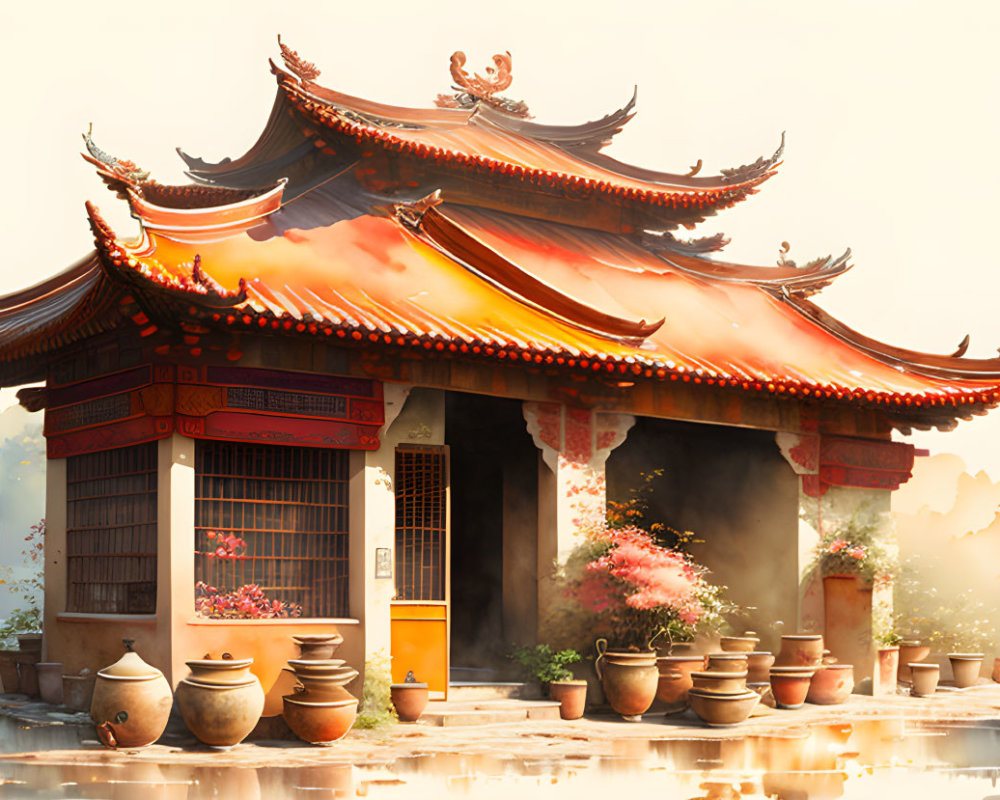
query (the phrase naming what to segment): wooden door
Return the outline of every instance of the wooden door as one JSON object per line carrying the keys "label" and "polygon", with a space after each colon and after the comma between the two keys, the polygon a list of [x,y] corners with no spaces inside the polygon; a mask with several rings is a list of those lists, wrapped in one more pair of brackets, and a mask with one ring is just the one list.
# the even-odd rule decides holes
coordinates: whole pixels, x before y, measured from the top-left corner
{"label": "wooden door", "polygon": [[432,697],[446,699],[448,686],[450,633],[449,607],[450,596],[449,552],[450,548],[448,447],[442,446],[401,446],[396,449],[394,482],[396,508],[394,573],[396,596],[391,605],[391,670],[393,682],[402,683],[408,671],[412,671],[418,681],[427,683]]}

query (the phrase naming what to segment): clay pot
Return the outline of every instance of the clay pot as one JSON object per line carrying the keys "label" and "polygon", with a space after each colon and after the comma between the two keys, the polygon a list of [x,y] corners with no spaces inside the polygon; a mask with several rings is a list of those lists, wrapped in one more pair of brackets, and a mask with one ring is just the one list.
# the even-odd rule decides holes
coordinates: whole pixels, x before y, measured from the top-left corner
{"label": "clay pot", "polygon": [[691,673],[696,670],[702,670],[705,665],[705,656],[693,655],[661,656],[656,659],[659,674],[656,699],[666,704],[673,705],[687,701],[687,693],[693,684],[691,677]]}
{"label": "clay pot", "polygon": [[729,652],[731,653],[712,653],[707,656],[707,665],[706,670],[710,672],[746,672],[748,669],[748,659],[747,654],[742,652],[738,653]]}
{"label": "clay pot", "polygon": [[300,647],[300,660],[310,660],[331,659],[336,649],[343,641],[343,637],[338,632],[323,634],[310,634],[292,635],[292,640]]}
{"label": "clay pot", "polygon": [[742,636],[722,636],[720,639],[720,647],[723,652],[752,652],[760,641],[752,631],[748,631]]}
{"label": "clay pot", "polygon": [[978,683],[981,668],[984,658],[984,654],[961,653],[949,653],[948,657],[951,663],[953,676],[953,683],[956,688],[965,688],[973,686]]}
{"label": "clay pot", "polygon": [[724,672],[696,671],[691,673],[694,689],[702,693],[725,694],[738,694],[743,693],[747,690],[746,681],[748,672]]}
{"label": "clay pot", "polygon": [[153,743],[162,735],[167,723],[172,703],[170,686],[161,671],[143,661],[132,649],[133,640],[125,639],[126,652],[116,663],[99,671],[95,680],[90,715],[97,728],[98,737],[107,747],[142,747]]}
{"label": "clay pot", "polygon": [[748,665],[748,675],[747,679],[748,683],[767,683],[769,680],[769,671],[775,660],[774,654],[766,651],[754,651],[746,654]]}
{"label": "clay pot", "polygon": [[290,729],[300,738],[312,744],[330,744],[342,738],[350,729],[357,714],[358,700],[354,698],[337,701],[316,703],[300,700],[289,694],[283,698],[283,716]]}
{"label": "clay pot", "polygon": [[40,696],[43,702],[53,705],[62,705],[63,699],[62,662],[39,662],[35,666],[37,672]]}
{"label": "clay pot", "polygon": [[805,701],[814,672],[813,668],[789,667],[776,667],[770,669],[770,683],[773,697],[777,708],[792,709],[801,707]]}
{"label": "clay pot", "polygon": [[253,659],[219,660],[202,659],[197,661],[186,662],[193,673],[179,683],[176,692],[177,704],[186,725],[199,740],[210,746],[229,748],[241,742],[256,726],[264,707],[264,693],[257,677],[248,671]]}
{"label": "clay pot", "polygon": [[63,687],[63,705],[74,711],[90,711],[95,685],[96,675],[88,674],[84,675],[62,675]]}
{"label": "clay pot", "polygon": [[19,692],[19,676],[16,658],[18,651],[14,650],[0,650],[0,681],[2,681],[3,689],[3,693],[15,693]]}
{"label": "clay pot", "polygon": [[825,664],[817,669],[812,679],[806,699],[809,703],[824,705],[844,703],[853,690],[854,686],[853,664]]}
{"label": "clay pot", "polygon": [[[297,676],[301,686],[296,688],[297,699],[313,702],[321,702],[347,699],[353,697],[343,686],[350,679],[318,677]],[[357,672],[353,671],[356,677]]]}
{"label": "clay pot", "polygon": [[760,696],[757,692],[749,690],[740,694],[720,695],[692,689],[689,692],[689,701],[692,709],[698,717],[711,726],[725,726],[737,724],[744,721],[750,714],[760,701]]}
{"label": "clay pot", "polygon": [[911,671],[909,666],[911,663],[924,661],[930,653],[931,649],[929,645],[922,644],[918,641],[904,641],[899,646],[899,664],[897,674],[897,680],[907,682],[911,681]]}
{"label": "clay pot", "polygon": [[991,679],[995,682],[1000,683],[1000,658],[995,658],[991,675]]}
{"label": "clay pot", "polygon": [[606,698],[614,711],[630,721],[638,721],[643,713],[648,710],[654,699],[657,691],[659,674],[656,664],[656,654],[654,650],[639,652],[607,650],[607,640],[599,639],[596,644],[598,655],[594,665]]}
{"label": "clay pot", "polygon": [[933,695],[936,691],[940,676],[940,667],[937,663],[914,662],[908,665],[910,669],[912,678],[911,695],[920,697]]}
{"label": "clay pot", "polygon": [[823,636],[821,634],[800,633],[781,636],[781,648],[774,662],[774,666],[783,667],[802,667],[819,666],[823,660],[824,650]]}
{"label": "clay pot", "polygon": [[560,717],[565,720],[572,720],[582,718],[585,709],[587,689],[587,682],[583,680],[566,680],[562,681],[554,681],[549,684],[549,694],[551,699],[560,703]]}
{"label": "clay pot", "polygon": [[411,681],[398,684],[392,684],[390,688],[390,696],[400,721],[407,722],[416,722],[423,712],[427,704],[429,696],[427,683]]}
{"label": "clay pot", "polygon": [[899,646],[880,647],[877,652],[876,672],[873,678],[873,688],[872,695],[877,696],[892,696],[896,694],[897,678],[899,663]]}

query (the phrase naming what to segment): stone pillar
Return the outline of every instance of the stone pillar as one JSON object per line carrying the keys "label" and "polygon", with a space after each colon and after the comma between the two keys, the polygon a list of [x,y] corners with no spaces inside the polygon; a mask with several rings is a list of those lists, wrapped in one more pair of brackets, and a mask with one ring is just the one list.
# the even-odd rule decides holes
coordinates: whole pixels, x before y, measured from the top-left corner
{"label": "stone pillar", "polygon": [[528,431],[539,450],[538,489],[537,586],[537,605],[540,627],[553,600],[552,573],[557,563],[562,563],[578,543],[580,531],[589,524],[600,523],[606,512],[605,462],[609,453],[624,441],[635,420],[632,415],[603,414],[590,410],[570,408],[560,404],[525,402],[522,408]]}
{"label": "stone pillar", "polygon": [[[158,631],[172,631],[168,638],[170,654],[162,654],[158,662],[171,685],[175,685],[187,672],[185,661],[195,656],[185,650],[188,621],[194,617],[194,570],[195,440],[176,433],[158,441],[157,494],[157,589],[156,614]],[[151,662],[155,655],[146,656]]]}
{"label": "stone pillar", "polygon": [[44,559],[44,597],[38,600],[43,603],[43,659],[49,660],[51,653],[58,653],[60,649],[52,640],[52,636],[58,629],[56,621],[57,615],[66,610],[68,573],[66,560],[67,542],[67,459],[48,459],[46,466],[46,502],[45,519],[46,525]]}
{"label": "stone pillar", "polygon": [[[801,630],[824,631],[832,612],[824,608],[823,578],[808,571],[823,531],[847,519],[862,507],[874,515],[890,515],[891,492],[911,477],[914,454],[913,446],[896,442],[806,433],[777,432],[776,439],[779,449],[800,479],[799,502],[799,556],[800,590],[799,626]],[[880,621],[884,627],[892,613],[892,587],[890,582],[878,582],[868,598],[866,587],[860,587],[855,608],[860,610],[852,619],[831,621],[826,644],[842,663],[854,663],[856,681],[874,677],[878,645],[874,638]],[[887,526],[885,535],[891,536],[891,527]]]}

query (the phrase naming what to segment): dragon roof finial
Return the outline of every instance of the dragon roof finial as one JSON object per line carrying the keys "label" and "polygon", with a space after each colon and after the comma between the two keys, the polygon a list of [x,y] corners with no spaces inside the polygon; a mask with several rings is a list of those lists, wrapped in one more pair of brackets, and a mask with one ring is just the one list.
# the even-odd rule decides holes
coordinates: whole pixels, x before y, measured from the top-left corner
{"label": "dragon roof finial", "polygon": [[279,33],[278,38],[278,42],[282,57],[287,68],[299,78],[302,82],[313,82],[321,73],[314,63],[306,61],[295,51],[291,49],[281,41],[281,37]]}
{"label": "dragon roof finial", "polygon": [[511,56],[510,52],[492,55],[493,66],[488,66],[485,71],[485,76],[475,73],[471,75],[465,70],[466,56],[463,51],[455,51],[450,58],[450,72],[457,95],[438,94],[436,105],[440,107],[461,108],[473,108],[476,102],[483,102],[514,115],[522,117],[529,117],[528,109],[525,103],[498,96],[498,92],[506,89],[512,84]]}

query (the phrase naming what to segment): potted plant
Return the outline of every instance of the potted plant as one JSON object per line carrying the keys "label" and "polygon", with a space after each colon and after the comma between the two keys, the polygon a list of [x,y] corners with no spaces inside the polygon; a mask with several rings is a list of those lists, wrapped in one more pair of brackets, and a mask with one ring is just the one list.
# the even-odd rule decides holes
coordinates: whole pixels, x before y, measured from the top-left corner
{"label": "potted plant", "polygon": [[4,649],[0,651],[0,675],[5,693],[20,692],[32,695],[38,695],[38,682],[35,664],[41,659],[42,612],[39,604],[44,592],[44,574],[43,570],[45,523],[43,519],[31,527],[24,540],[26,544],[22,551],[23,565],[29,572],[25,577],[14,577],[14,571],[9,567],[3,567],[7,577],[0,578],[0,585],[5,585],[11,593],[22,600],[22,604],[12,610],[0,627],[0,644]]}
{"label": "potted plant", "polygon": [[551,699],[560,703],[560,717],[567,720],[577,719],[582,716],[585,708],[587,684],[586,680],[576,680],[567,665],[581,661],[581,655],[574,649],[554,650],[547,644],[540,644],[533,647],[521,645],[514,647],[510,655],[521,667],[526,676],[547,687]]}

